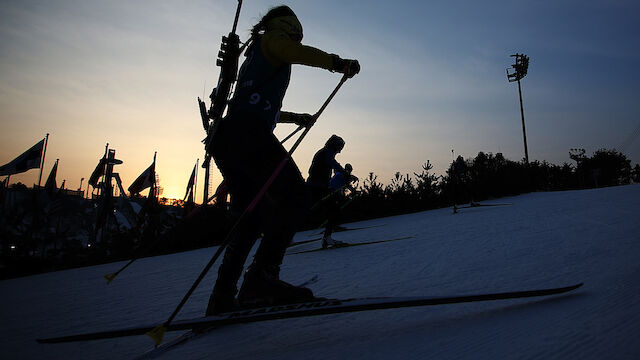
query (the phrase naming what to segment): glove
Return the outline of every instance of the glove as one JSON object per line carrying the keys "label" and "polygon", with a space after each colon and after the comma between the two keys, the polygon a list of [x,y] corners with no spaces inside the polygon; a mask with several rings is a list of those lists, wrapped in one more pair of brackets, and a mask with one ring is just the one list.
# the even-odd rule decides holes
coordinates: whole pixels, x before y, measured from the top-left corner
{"label": "glove", "polygon": [[358,74],[360,70],[360,66],[358,60],[342,59],[337,55],[333,55],[333,66],[332,71],[333,71],[345,74],[349,78],[351,78],[357,74]]}
{"label": "glove", "polygon": [[313,125],[315,121],[315,119],[312,115],[305,113],[302,114],[298,113],[292,113],[291,115],[291,119],[292,119],[294,123],[300,126],[309,127]]}

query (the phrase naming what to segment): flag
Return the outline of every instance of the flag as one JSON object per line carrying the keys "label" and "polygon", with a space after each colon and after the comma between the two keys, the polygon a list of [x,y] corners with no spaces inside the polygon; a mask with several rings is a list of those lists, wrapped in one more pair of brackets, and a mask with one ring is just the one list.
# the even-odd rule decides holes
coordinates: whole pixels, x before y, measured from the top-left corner
{"label": "flag", "polygon": [[58,161],[57,159],[47,179],[44,188],[50,191],[54,191],[57,187],[56,182],[57,171],[59,159]]}
{"label": "flag", "polygon": [[152,186],[155,182],[155,157],[153,162],[131,185],[128,189],[131,195],[136,194],[143,190]]}
{"label": "flag", "polygon": [[197,162],[193,170],[188,183],[185,196],[183,200],[187,200],[187,197],[189,202],[193,202],[194,200],[193,187],[195,183],[195,178],[197,171]]}
{"label": "flag", "polygon": [[41,162],[45,141],[44,139],[43,139],[19,156],[12,161],[0,167],[0,176],[6,175],[10,175],[22,173],[34,168],[40,168]]}
{"label": "flag", "polygon": [[94,170],[91,175],[88,181],[89,184],[95,188],[97,185],[100,179],[104,174],[107,162],[106,155],[101,159],[100,159],[99,163]]}

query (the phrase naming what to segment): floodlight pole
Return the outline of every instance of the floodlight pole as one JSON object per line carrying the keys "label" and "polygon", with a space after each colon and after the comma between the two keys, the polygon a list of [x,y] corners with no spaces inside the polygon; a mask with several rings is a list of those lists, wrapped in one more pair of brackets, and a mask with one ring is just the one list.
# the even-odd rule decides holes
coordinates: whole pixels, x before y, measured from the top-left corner
{"label": "floodlight pole", "polygon": [[518,85],[519,99],[520,105],[522,126],[524,146],[525,158],[526,164],[529,164],[528,150],[525,125],[523,105],[522,97],[521,84],[520,80],[526,76],[528,69],[529,57],[523,54],[516,53],[510,57],[515,57],[516,63],[512,66],[515,70],[515,72],[511,74],[509,73],[509,69],[507,69],[507,77],[509,82],[517,81]]}
{"label": "floodlight pole", "polygon": [[522,99],[521,84],[520,80],[519,78],[517,82],[518,84],[519,97],[521,114],[522,125],[523,137],[524,145],[525,157],[525,161],[527,164],[529,163],[528,150],[526,132],[524,116],[523,103]]}

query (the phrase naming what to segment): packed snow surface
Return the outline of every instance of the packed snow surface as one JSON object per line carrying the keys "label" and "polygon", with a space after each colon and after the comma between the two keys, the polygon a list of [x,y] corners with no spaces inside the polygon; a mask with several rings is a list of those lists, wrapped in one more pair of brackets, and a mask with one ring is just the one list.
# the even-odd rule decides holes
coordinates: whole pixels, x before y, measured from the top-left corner
{"label": "packed snow surface", "polygon": [[[298,284],[317,274],[320,280],[311,287],[317,295],[336,298],[379,296],[437,296],[546,288],[585,282],[583,287],[571,293],[549,297],[372,311],[226,326],[187,343],[163,355],[163,359],[587,359],[640,359],[640,184],[592,190],[535,193],[483,202],[509,205],[461,209],[455,216],[449,208],[344,225],[348,227],[377,226],[333,234],[336,239],[352,243],[413,236],[404,240],[300,254],[291,253],[320,247],[319,241],[291,247],[283,263],[281,278]],[[38,338],[158,323],[166,320],[217,248],[206,249],[138,260],[107,286],[103,276],[120,268],[123,262],[0,281],[1,357],[7,359],[132,359],[153,347],[151,339],[142,336],[62,344],[36,344]],[[178,318],[202,316],[215,278],[217,264],[187,303]],[[294,241],[310,240],[317,232],[298,232]],[[165,340],[181,333],[169,332]]]}

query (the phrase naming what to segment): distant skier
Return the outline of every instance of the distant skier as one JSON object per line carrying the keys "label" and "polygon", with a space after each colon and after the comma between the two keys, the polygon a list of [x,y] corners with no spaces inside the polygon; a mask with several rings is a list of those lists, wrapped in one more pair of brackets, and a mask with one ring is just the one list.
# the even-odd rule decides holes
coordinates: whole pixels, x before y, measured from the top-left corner
{"label": "distant skier", "polygon": [[458,156],[454,162],[453,161],[448,171],[452,185],[453,203],[453,212],[457,214],[458,203],[463,203],[469,200],[469,207],[479,206],[479,203],[474,202],[472,193],[469,188],[471,183],[470,178],[470,169],[462,156]]}
{"label": "distant skier", "polygon": [[[221,121],[207,149],[212,156],[224,177],[230,191],[232,209],[238,213],[246,209],[287,153],[272,132],[277,122],[291,122],[310,127],[315,120],[311,115],[280,112],[282,101],[289,83],[292,63],[312,66],[342,73],[351,78],[360,71],[358,60],[346,60],[309,46],[302,45],[303,29],[294,12],[287,5],[271,8],[251,30],[251,43],[246,52],[246,58],[240,69],[235,92],[230,102],[227,116]],[[315,298],[310,289],[297,287],[280,280],[279,273],[284,254],[308,208],[308,193],[299,170],[293,160],[289,160],[269,188],[240,230],[237,237],[233,238],[227,247],[206,312],[210,315],[231,311],[239,305],[249,306],[267,304],[279,304],[305,301]],[[245,273],[244,280],[236,300],[237,283],[242,273],[245,261],[256,240],[262,234],[262,240],[251,264]]]}
{"label": "distant skier", "polygon": [[351,164],[347,163],[344,168],[346,172],[338,172],[333,176],[329,182],[329,186],[330,190],[344,194],[344,190],[350,190],[351,192],[355,192],[355,190],[350,183],[360,180],[356,176],[352,175],[353,168]]}
{"label": "distant skier", "polygon": [[[336,155],[341,152],[345,145],[344,139],[336,135],[332,135],[321,149],[316,152],[313,158],[312,163],[309,169],[309,176],[307,180],[307,184],[310,189],[312,197],[312,209],[317,216],[323,217],[328,215],[333,208],[329,204],[329,200],[331,193],[329,183],[332,177],[332,172],[347,177],[350,175],[335,159]],[[323,247],[341,245],[345,244],[330,237],[332,231],[325,231],[322,241]]]}
{"label": "distant skier", "polygon": [[334,230],[338,228],[338,223],[341,217],[342,209],[346,203],[346,197],[345,193],[348,189],[352,195],[356,191],[351,184],[353,182],[358,181],[358,178],[352,175],[353,166],[348,163],[344,166],[345,172],[336,172],[329,182],[329,195],[323,200],[327,202],[328,211],[325,229],[322,240],[322,248],[337,247],[347,245],[346,243],[333,239],[331,236]]}

